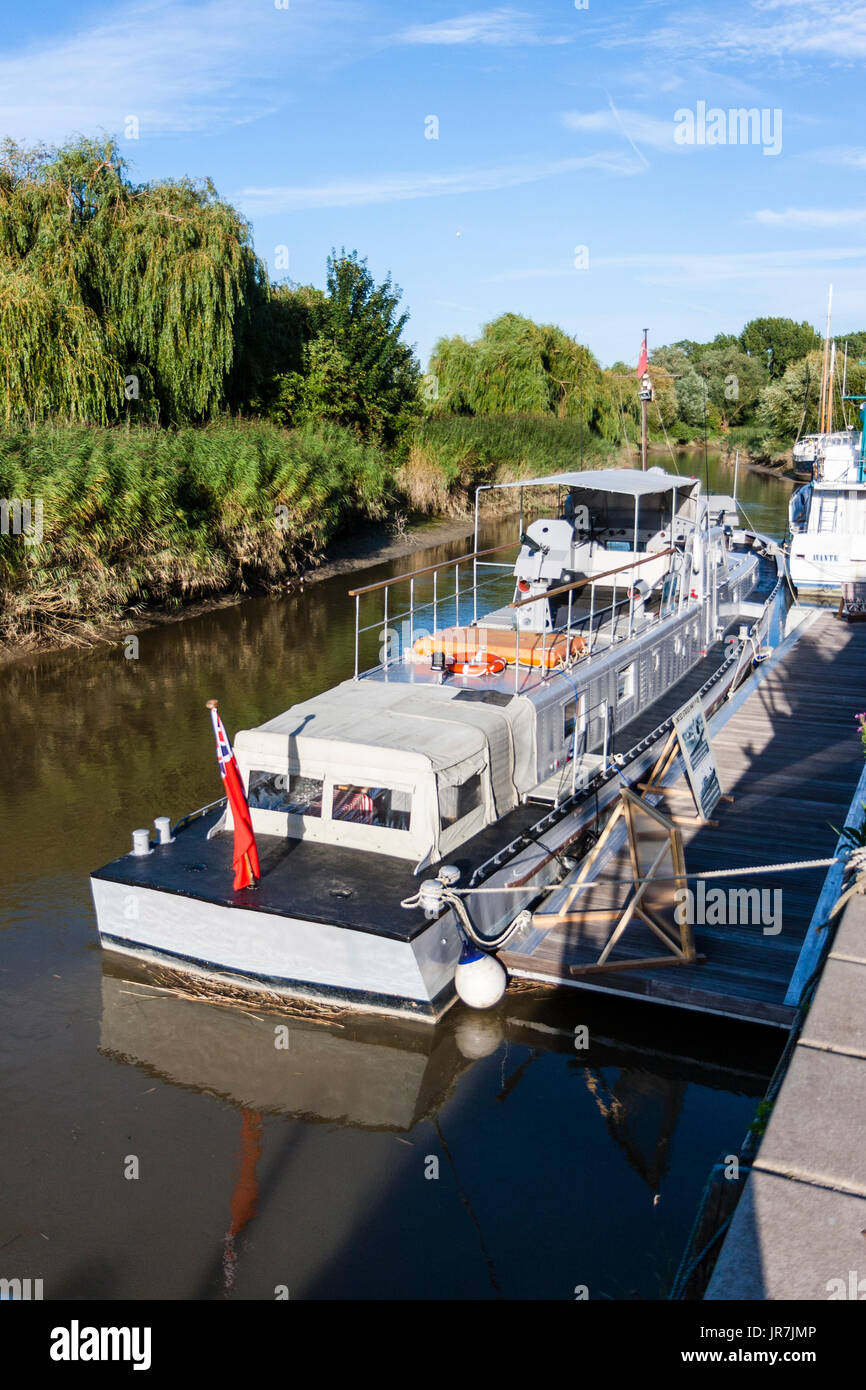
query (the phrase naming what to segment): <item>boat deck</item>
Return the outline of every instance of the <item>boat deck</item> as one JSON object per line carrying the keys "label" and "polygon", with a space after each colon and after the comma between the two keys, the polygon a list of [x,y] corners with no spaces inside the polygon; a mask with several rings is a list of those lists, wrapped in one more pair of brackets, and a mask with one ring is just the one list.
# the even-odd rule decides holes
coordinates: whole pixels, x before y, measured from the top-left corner
{"label": "boat deck", "polygon": [[[732,706],[721,710],[709,728],[722,789],[735,799],[720,802],[713,814],[719,826],[682,825],[686,867],[691,873],[830,857],[863,767],[853,717],[863,702],[863,671],[866,660],[866,628],[843,625],[828,613],[819,616]],[[589,912],[625,905],[629,889],[613,883],[631,877],[627,847],[623,844],[602,867],[599,886],[578,898],[579,920],[533,931],[499,954],[512,975],[548,983],[610,992],[757,1022],[789,1026],[796,1011],[785,999],[824,881],[825,869],[708,881],[710,887],[781,889],[781,931],[765,935],[762,925],[694,926],[695,947],[705,962],[573,977],[569,970],[596,962],[612,930],[615,917],[594,918]],[[613,953],[613,962],[659,956],[660,943],[639,920],[632,921]],[[673,925],[671,884],[654,889],[652,904]],[[659,809],[692,816],[690,798],[666,798]],[[556,890],[544,907],[546,914],[555,911],[566,890]],[[640,720],[622,732],[633,744]],[[642,718],[648,723],[655,717],[649,709]],[[674,785],[685,788],[681,775]]]}

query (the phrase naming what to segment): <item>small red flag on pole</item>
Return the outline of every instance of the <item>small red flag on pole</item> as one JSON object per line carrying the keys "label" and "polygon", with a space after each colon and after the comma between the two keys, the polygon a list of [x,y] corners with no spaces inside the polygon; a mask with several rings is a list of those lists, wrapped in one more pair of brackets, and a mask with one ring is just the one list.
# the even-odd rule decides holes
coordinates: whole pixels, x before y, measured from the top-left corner
{"label": "small red flag on pole", "polygon": [[257,848],[248,805],[238,767],[232,749],[217,711],[217,700],[209,700],[206,707],[210,710],[216,741],[218,760],[227,798],[232,814],[234,829],[233,865],[235,872],[233,887],[235,891],[255,885],[261,874]]}
{"label": "small red flag on pole", "polygon": [[637,369],[637,376],[639,380],[647,373],[647,337],[644,333]]}

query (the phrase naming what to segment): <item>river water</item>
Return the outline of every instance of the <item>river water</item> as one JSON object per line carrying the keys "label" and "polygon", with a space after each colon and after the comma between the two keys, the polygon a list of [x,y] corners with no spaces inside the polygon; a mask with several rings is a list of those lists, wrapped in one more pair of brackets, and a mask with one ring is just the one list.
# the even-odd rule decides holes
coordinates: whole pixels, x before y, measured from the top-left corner
{"label": "river water", "polygon": [[[0,670],[0,851],[3,863],[0,944],[2,1133],[0,1137],[0,1278],[43,1278],[45,1298],[554,1298],[660,1298],[676,1271],[709,1168],[741,1142],[782,1041],[774,1033],[581,994],[555,999],[516,993],[489,1017],[455,1009],[437,1029],[358,1018],[319,1023],[164,996],[105,962],[97,942],[87,872],[127,850],[130,830],[163,813],[176,818],[221,794],[205,700],[218,696],[229,732],[262,720],[352,673],[353,625],[345,574],[285,597],[260,599],[141,633],[137,658],[127,657],[123,643],[26,659]],[[753,526],[781,534],[789,486],[778,479],[741,471],[741,492]],[[361,585],[462,552],[460,542],[357,573]],[[730,492],[731,471],[711,457],[711,484]],[[485,544],[505,538],[501,522],[485,529]]]}

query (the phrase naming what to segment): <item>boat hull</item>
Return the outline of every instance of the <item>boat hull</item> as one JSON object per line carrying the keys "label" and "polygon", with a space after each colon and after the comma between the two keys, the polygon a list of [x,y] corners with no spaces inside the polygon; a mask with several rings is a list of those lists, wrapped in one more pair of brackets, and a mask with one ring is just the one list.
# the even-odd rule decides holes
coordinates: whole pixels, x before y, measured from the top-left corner
{"label": "boat hull", "polygon": [[460,952],[460,939],[453,919],[444,918],[422,929],[412,940],[403,941],[335,925],[213,902],[168,891],[93,877],[91,884],[101,944],[104,949],[250,990],[329,1002],[361,1010],[419,1017],[435,1023],[455,1000],[454,975]]}
{"label": "boat hull", "polygon": [[840,591],[843,583],[861,583],[866,581],[866,537],[832,533],[806,533],[794,534],[791,544],[789,567],[791,581],[799,590],[807,592]]}

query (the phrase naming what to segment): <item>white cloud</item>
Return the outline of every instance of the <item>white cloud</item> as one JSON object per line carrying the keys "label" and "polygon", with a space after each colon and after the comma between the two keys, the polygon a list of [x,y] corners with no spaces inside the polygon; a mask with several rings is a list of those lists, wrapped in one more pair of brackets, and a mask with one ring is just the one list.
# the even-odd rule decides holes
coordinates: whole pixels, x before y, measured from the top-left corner
{"label": "white cloud", "polygon": [[674,143],[674,124],[672,116],[669,120],[660,119],[637,111],[613,107],[612,102],[609,108],[584,113],[572,111],[562,113],[562,122],[568,129],[581,133],[621,133],[634,145],[644,145],[666,152],[677,153],[688,147]]}
{"label": "white cloud", "polygon": [[751,220],[763,225],[792,227],[829,228],[856,225],[866,222],[866,208],[833,209],[829,208],[788,208],[783,211],[765,209],[753,212]]}
{"label": "white cloud", "polygon": [[396,41],[409,45],[430,45],[453,46],[479,45],[498,47],[524,46],[528,44],[561,43],[570,41],[564,37],[543,37],[539,32],[534,17],[526,12],[506,7],[456,17],[431,23],[412,26],[396,36]]}
{"label": "white cloud", "polygon": [[618,152],[600,152],[592,155],[536,164],[526,164],[484,169],[469,169],[443,175],[410,173],[350,177],[314,185],[252,186],[240,190],[233,198],[250,216],[306,209],[371,205],[431,197],[500,190],[591,169],[626,176],[643,171],[636,161]]}
{"label": "white cloud", "polygon": [[633,271],[643,283],[677,288],[677,301],[667,301],[706,311],[706,306],[688,305],[679,292],[686,283],[707,290],[712,286],[738,282],[759,282],[827,272],[832,265],[866,260],[866,246],[844,248],[749,252],[687,253],[650,251],[608,256],[593,254],[588,272],[562,266],[511,269],[486,278],[491,282],[513,282],[565,278],[581,278],[598,271]]}
{"label": "white cloud", "polygon": [[866,149],[858,147],[832,147],[813,151],[811,156],[821,162],[835,164],[860,169],[866,169]]}
{"label": "white cloud", "polygon": [[303,61],[312,52],[321,52],[326,38],[333,58],[336,32],[347,45],[364,9],[352,0],[294,0],[290,10],[240,4],[235,0],[206,0],[202,3],[175,3],[171,0],[146,0],[142,3],[107,10],[105,20],[60,36],[47,35],[28,49],[0,56],[0,129],[18,139],[58,141],[78,131],[120,133],[127,115],[138,116],[142,137],[181,131],[216,131],[228,125],[245,123],[285,103],[285,65]]}
{"label": "white cloud", "polygon": [[825,56],[849,64],[866,55],[866,9],[860,0],[790,0],[754,0],[735,9],[733,17],[726,17],[717,6],[704,8],[680,7],[675,18],[635,32],[633,26],[614,25],[600,41],[605,47],[628,46],[660,49],[679,56],[696,54],[703,58],[762,60],[768,56],[786,60]]}

